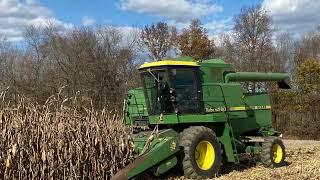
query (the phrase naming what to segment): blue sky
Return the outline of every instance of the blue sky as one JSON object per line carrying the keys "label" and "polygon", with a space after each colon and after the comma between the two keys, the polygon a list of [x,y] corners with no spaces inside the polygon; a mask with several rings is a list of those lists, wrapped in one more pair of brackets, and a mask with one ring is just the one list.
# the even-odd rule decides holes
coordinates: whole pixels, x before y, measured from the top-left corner
{"label": "blue sky", "polygon": [[[159,17],[148,14],[122,10],[119,6],[121,5],[121,1],[117,0],[97,0],[93,1],[87,0],[79,0],[75,1],[67,0],[43,0],[42,3],[46,6],[52,9],[58,19],[78,25],[82,25],[82,18],[87,16],[95,20],[95,23],[100,24],[110,23],[122,26],[124,25],[129,26],[143,26],[150,23],[162,20],[170,20],[163,17]],[[219,13],[213,14],[209,17],[205,17],[199,18],[205,23],[213,19],[219,20],[228,18],[234,16],[234,14],[238,13],[243,6],[249,6],[255,4],[261,4],[261,0],[216,0],[214,3],[223,7],[223,11]]]}
{"label": "blue sky", "polygon": [[320,18],[320,0],[155,0],[90,0],[0,0],[0,39],[4,37],[10,41],[19,41],[23,40],[23,33],[26,27],[31,25],[44,26],[49,22],[54,24],[63,31],[80,26],[91,26],[109,24],[125,29],[136,28],[140,28],[148,24],[159,21],[164,21],[171,25],[175,25],[179,30],[189,25],[190,19],[199,18],[202,22],[203,26],[208,29],[210,38],[217,38],[223,33],[228,33],[232,30],[233,24],[233,17],[240,12],[241,7],[256,5],[261,5],[261,8],[265,9],[273,19],[274,27],[277,32],[287,32],[296,36],[319,28]]}

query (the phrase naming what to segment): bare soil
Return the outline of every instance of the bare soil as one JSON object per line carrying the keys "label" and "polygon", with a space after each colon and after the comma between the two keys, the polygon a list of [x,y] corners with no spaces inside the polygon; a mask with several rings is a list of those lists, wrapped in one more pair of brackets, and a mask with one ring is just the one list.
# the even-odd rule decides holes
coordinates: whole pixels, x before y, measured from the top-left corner
{"label": "bare soil", "polygon": [[287,139],[283,140],[286,147],[286,148],[293,149],[300,148],[304,148],[313,147],[320,146],[320,141],[310,140],[285,140]]}

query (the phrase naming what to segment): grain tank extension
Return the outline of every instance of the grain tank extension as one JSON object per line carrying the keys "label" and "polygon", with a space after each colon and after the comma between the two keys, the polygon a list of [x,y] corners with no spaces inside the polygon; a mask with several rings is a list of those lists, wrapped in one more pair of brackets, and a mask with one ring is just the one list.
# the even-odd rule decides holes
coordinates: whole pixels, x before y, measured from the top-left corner
{"label": "grain tank extension", "polygon": [[[174,60],[169,60],[147,63],[140,66],[139,70],[144,87],[129,90],[126,105],[126,115],[125,122],[127,126],[132,126],[135,132],[133,136],[136,158],[134,162],[117,173],[116,177],[127,178],[137,178],[148,173],[157,177],[175,167],[180,167],[184,175],[190,178],[209,177],[215,177],[219,172],[222,162],[239,163],[239,153],[249,153],[259,156],[264,165],[268,167],[278,167],[284,165],[285,153],[285,148],[280,137],[281,133],[276,131],[272,126],[272,117],[270,97],[263,82],[270,81],[278,82],[279,88],[289,89],[287,74],[283,73],[235,72],[230,72],[230,65],[219,59],[214,59],[197,62],[187,57]],[[258,91],[244,91],[241,82],[250,82],[251,87],[259,85]]]}

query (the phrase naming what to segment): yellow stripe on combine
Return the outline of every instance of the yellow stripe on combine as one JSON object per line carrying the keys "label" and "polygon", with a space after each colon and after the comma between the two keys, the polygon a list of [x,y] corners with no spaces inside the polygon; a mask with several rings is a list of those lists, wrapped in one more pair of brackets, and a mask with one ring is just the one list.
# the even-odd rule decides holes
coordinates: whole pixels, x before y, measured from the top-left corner
{"label": "yellow stripe on combine", "polygon": [[271,106],[269,105],[265,106],[251,106],[247,107],[245,106],[231,107],[230,106],[229,111],[237,111],[252,110],[267,110],[271,109]]}
{"label": "yellow stripe on combine", "polygon": [[241,106],[237,107],[231,107],[230,106],[229,111],[241,111],[246,110],[246,107],[244,106]]}
{"label": "yellow stripe on combine", "polygon": [[164,61],[160,61],[147,63],[142,64],[139,68],[140,69],[152,67],[163,66],[199,66],[198,63],[190,61],[182,61],[166,60],[162,60]]}
{"label": "yellow stripe on combine", "polygon": [[[229,106],[228,111],[237,111],[254,110],[270,110],[271,108],[271,106],[269,105],[265,106],[248,106],[250,107],[244,106],[240,106],[230,107]],[[227,109],[224,107],[220,107],[216,108],[206,108],[206,112],[225,112]]]}

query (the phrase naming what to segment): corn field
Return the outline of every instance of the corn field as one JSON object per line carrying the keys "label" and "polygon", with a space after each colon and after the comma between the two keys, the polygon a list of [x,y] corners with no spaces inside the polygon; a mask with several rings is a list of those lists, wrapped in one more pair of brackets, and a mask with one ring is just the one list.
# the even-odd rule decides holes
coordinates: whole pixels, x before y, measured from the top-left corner
{"label": "corn field", "polygon": [[61,98],[60,94],[50,97],[44,105],[38,105],[31,100],[23,97],[18,97],[14,105],[5,100],[5,92],[0,95],[1,100],[0,107],[0,131],[1,135],[0,150],[0,179],[110,179],[115,172],[129,163],[132,158],[133,148],[132,143],[130,138],[131,130],[124,127],[122,123],[122,116],[116,114],[121,114],[114,111],[101,110],[97,111],[90,107],[88,108],[79,106],[78,97],[66,98]]}

